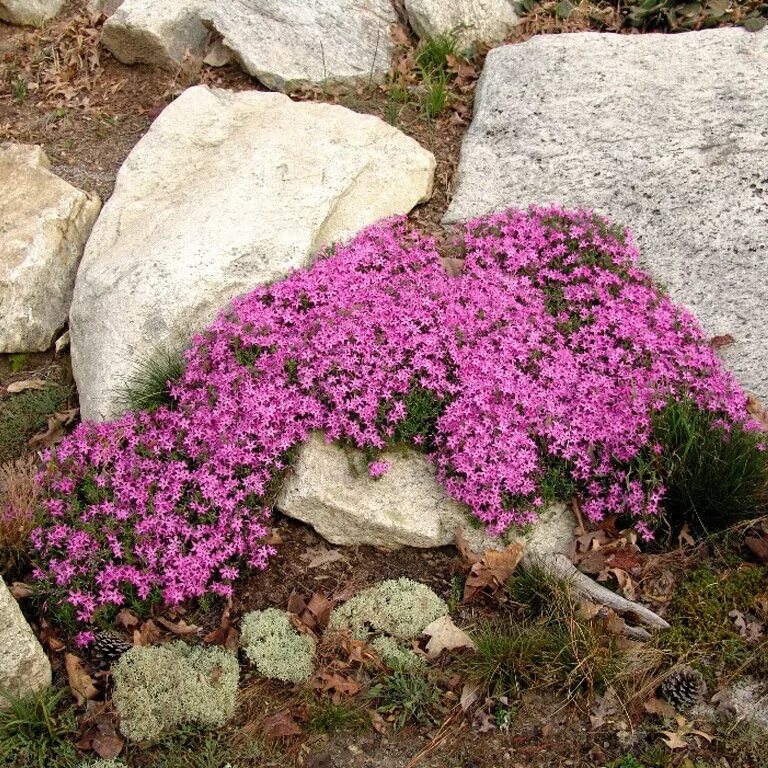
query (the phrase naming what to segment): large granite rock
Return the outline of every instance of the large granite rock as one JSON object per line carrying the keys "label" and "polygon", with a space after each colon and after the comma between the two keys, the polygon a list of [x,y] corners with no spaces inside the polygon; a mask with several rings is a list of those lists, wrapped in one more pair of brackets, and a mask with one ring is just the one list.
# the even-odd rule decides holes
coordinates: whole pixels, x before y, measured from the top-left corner
{"label": "large granite rock", "polygon": [[[52,676],[50,663],[40,644],[25,619],[16,601],[0,576],[0,689],[21,697],[35,693],[51,685]],[[0,710],[9,704],[5,698],[0,697]]]}
{"label": "large granite rock", "polygon": [[588,33],[536,37],[523,44],[497,48],[489,53],[476,95],[475,115],[462,148],[456,192],[444,221],[455,222],[510,206],[553,203],[594,208],[631,228],[638,238],[644,266],[697,315],[710,335],[732,334],[736,343],[723,350],[726,361],[747,388],[768,400],[768,51],[768,31],[753,34],[735,27],[673,35],[619,35]]}
{"label": "large granite rock", "polygon": [[48,20],[56,16],[64,6],[66,0],[0,0],[0,21],[18,25],[40,27]]}
{"label": "large granite rock", "polygon": [[77,267],[86,240],[100,209],[100,202],[96,196],[80,191],[51,172],[48,158],[40,146],[3,144],[0,148],[0,296],[0,353],[43,351],[50,347],[54,334],[65,323],[70,305]]}
{"label": "large granite rock", "polygon": [[124,0],[105,23],[102,30],[102,43],[118,60],[126,64],[142,63],[172,70],[178,69],[190,60],[201,61],[211,34],[200,19],[200,11],[210,0]]}
{"label": "large granite rock", "polygon": [[510,0],[453,0],[449,3],[444,0],[405,0],[405,7],[410,25],[421,39],[432,39],[449,34],[455,34],[459,47],[466,48],[478,43],[492,44],[503,41],[512,28],[519,20]]}
{"label": "large granite rock", "polygon": [[[339,545],[369,545],[391,548],[406,546],[425,548],[454,544],[457,527],[476,551],[502,546],[504,542],[486,536],[465,506],[450,498],[438,482],[434,467],[424,455],[406,448],[387,452],[380,457],[390,465],[388,471],[377,479],[370,478],[362,452],[327,443],[321,434],[314,434],[301,448],[291,474],[280,492],[275,506],[283,513],[310,525],[329,542]],[[567,551],[574,527],[573,518],[563,505],[555,504],[543,511],[540,519],[526,539],[528,552],[538,554]]]}
{"label": "large granite rock", "polygon": [[71,314],[71,352],[83,417],[97,420],[114,416],[119,410],[120,390],[137,363],[158,349],[185,339],[211,319],[231,298],[307,264],[321,246],[349,237],[363,227],[385,217],[406,212],[431,195],[435,158],[406,135],[375,117],[361,115],[341,107],[314,103],[295,103],[284,95],[258,92],[233,93],[200,86],[189,89],[165,109],[126,160],[117,177],[115,188],[93,231],[79,269]]}
{"label": "large granite rock", "polygon": [[285,92],[306,84],[335,83],[358,80],[380,80],[388,73],[393,49],[388,27],[398,19],[390,0],[218,0],[209,4],[202,14],[203,20],[220,34],[245,71],[257,78],[271,89]]}

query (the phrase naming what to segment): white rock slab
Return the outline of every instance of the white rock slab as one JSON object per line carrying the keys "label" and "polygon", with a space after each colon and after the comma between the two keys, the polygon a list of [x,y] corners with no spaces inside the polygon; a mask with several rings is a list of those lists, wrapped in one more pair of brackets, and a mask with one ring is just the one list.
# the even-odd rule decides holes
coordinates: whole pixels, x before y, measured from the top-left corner
{"label": "white rock slab", "polygon": [[405,7],[410,25],[419,38],[425,40],[434,39],[447,34],[455,34],[460,48],[466,48],[478,43],[494,44],[504,40],[513,27],[518,23],[519,19],[510,0],[431,0],[405,0]]}
{"label": "white rock slab", "polygon": [[47,21],[55,17],[62,9],[67,0],[0,0],[0,20],[12,24],[26,26],[40,27]]}
{"label": "white rock slab", "polygon": [[72,296],[77,266],[87,238],[100,209],[99,199],[76,188],[54,174],[42,146],[3,144],[0,148],[0,285],[0,353],[43,351],[50,347],[55,333],[66,321]]}
{"label": "white rock slab", "polygon": [[143,63],[175,71],[191,60],[199,61],[203,58],[211,33],[202,23],[199,13],[209,0],[124,0],[105,23],[102,29],[102,43],[121,63],[130,64]]}
{"label": "white rock slab", "polygon": [[225,45],[231,49],[244,70],[273,90],[286,92],[307,84],[333,84],[359,80],[381,80],[389,71],[393,47],[389,32],[390,25],[398,20],[390,0],[215,0],[202,13],[203,20],[223,37]]}
{"label": "white rock slab", "polygon": [[501,47],[490,52],[476,94],[475,115],[462,148],[456,192],[444,221],[455,222],[511,206],[554,203],[592,208],[631,228],[638,238],[644,266],[669,289],[673,298],[690,306],[711,335],[731,334],[737,342],[723,351],[726,362],[746,387],[768,401],[768,80],[768,30],[753,34],[736,27],[672,35],[619,35],[588,33],[536,37],[523,44]]}
{"label": "white rock slab", "polygon": [[[435,468],[423,454],[407,449],[385,452],[381,458],[390,464],[389,470],[379,479],[370,479],[363,455],[358,451],[327,443],[322,435],[315,434],[301,447],[293,469],[277,499],[276,506],[282,513],[311,525],[325,539],[336,545],[368,545],[390,548],[405,546],[424,548],[444,546],[455,542],[455,532],[458,527],[475,551],[503,546],[503,541],[486,536],[466,507],[449,497],[437,480]],[[526,541],[529,551],[539,553],[567,551],[575,524],[563,505],[553,505],[542,512],[541,523],[534,526]]]}
{"label": "white rock slab", "polygon": [[[50,662],[1,576],[0,578],[0,690],[9,691],[13,696],[22,697],[33,694],[51,685],[52,676]],[[0,709],[8,706],[7,700],[0,696]]]}
{"label": "white rock slab", "polygon": [[129,155],[117,176],[114,192],[93,230],[79,269],[70,320],[72,360],[84,418],[107,419],[119,411],[120,391],[137,362],[155,349],[185,338],[208,322],[231,298],[265,282],[275,280],[308,263],[320,247],[349,237],[363,227],[384,217],[404,213],[431,195],[435,163],[433,155],[396,129],[377,118],[327,104],[295,103],[282,94],[213,90],[200,86],[188,89],[162,113]]}

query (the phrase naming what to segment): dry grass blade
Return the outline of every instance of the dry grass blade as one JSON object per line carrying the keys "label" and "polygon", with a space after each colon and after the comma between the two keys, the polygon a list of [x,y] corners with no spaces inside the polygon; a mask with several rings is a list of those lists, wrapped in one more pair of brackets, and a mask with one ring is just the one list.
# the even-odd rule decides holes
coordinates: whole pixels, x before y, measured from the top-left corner
{"label": "dry grass blade", "polygon": [[20,564],[24,558],[28,545],[28,537],[36,522],[36,511],[40,488],[36,482],[36,466],[32,457],[26,456],[0,465],[0,573],[6,573]]}

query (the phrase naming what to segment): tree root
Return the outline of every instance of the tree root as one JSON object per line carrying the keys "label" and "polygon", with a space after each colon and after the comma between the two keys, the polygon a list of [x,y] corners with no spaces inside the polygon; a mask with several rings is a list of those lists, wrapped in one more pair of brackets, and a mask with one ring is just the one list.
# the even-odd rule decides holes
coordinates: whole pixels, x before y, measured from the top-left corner
{"label": "tree root", "polygon": [[[586,575],[580,572],[567,556],[557,553],[546,553],[538,552],[523,559],[523,568],[537,565],[553,575],[568,582],[578,595],[612,610],[619,614],[627,614],[634,620],[653,630],[670,628],[669,623],[652,611],[639,603],[627,599],[602,586]],[[625,632],[630,638],[646,640],[650,638],[650,634],[646,629],[627,625]]]}

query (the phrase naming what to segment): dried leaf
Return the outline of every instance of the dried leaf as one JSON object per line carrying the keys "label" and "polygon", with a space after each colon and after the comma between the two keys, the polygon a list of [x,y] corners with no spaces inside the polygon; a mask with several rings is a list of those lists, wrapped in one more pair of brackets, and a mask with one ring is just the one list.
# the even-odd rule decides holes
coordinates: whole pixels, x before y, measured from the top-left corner
{"label": "dried leaf", "polygon": [[178,622],[172,622],[162,617],[158,617],[157,622],[160,624],[173,634],[182,637],[187,637],[191,635],[197,634],[202,631],[199,626],[187,624],[183,619]]}
{"label": "dried leaf", "polygon": [[339,550],[330,550],[323,548],[309,549],[302,557],[304,559],[309,559],[309,563],[307,564],[307,568],[316,568],[328,565],[334,562],[346,560]]}
{"label": "dried leaf", "polygon": [[759,537],[747,536],[744,540],[746,545],[761,563],[768,564],[768,540],[764,537]]}
{"label": "dried leaf", "polygon": [[302,595],[294,589],[289,597],[286,611],[299,617],[306,609],[306,603]]}
{"label": "dried leaf", "polygon": [[64,657],[65,661],[65,668],[70,689],[78,705],[82,705],[88,700],[96,698],[98,691],[94,685],[93,680],[83,667],[81,659],[72,653],[66,653]]}
{"label": "dried leaf", "polygon": [[150,619],[143,623],[140,629],[135,629],[133,636],[133,645],[146,646],[157,644],[161,640],[162,635],[156,624]]}
{"label": "dried leaf", "polygon": [[43,449],[49,448],[57,444],[62,441],[65,435],[62,423],[54,416],[48,418],[48,428],[43,432],[39,433],[31,438],[27,444],[31,447],[39,447]]}
{"label": "dried leaf", "polygon": [[463,558],[471,565],[478,563],[482,557],[473,551],[463,534],[460,528],[456,527],[455,534],[456,545]]}
{"label": "dried leaf", "polygon": [[604,694],[593,706],[590,715],[590,721],[592,729],[595,730],[602,728],[605,724],[608,718],[616,714],[618,707],[618,700],[615,691],[610,685]]}
{"label": "dried leaf", "polygon": [[482,685],[476,681],[468,681],[463,686],[460,698],[460,704],[462,711],[466,711],[479,699],[482,688]]}
{"label": "dried leaf", "polygon": [[306,617],[311,617],[315,626],[324,629],[327,627],[333,605],[321,592],[315,592],[310,599],[305,611],[301,615],[303,622]]}
{"label": "dried leaf", "polygon": [[313,688],[322,692],[332,692],[332,699],[333,703],[338,705],[341,701],[343,696],[355,696],[361,689],[361,685],[357,681],[347,678],[336,672],[329,670],[320,670],[315,675],[312,681]]}
{"label": "dried leaf", "polygon": [[46,386],[46,381],[39,379],[30,379],[13,382],[6,387],[8,394],[16,394],[28,390],[43,390]]}
{"label": "dried leaf", "polygon": [[95,735],[92,741],[92,748],[102,759],[109,760],[118,757],[124,746],[125,742],[114,730],[110,733],[99,733]]}
{"label": "dried leaf", "polygon": [[390,36],[393,42],[397,45],[406,47],[410,47],[410,39],[407,31],[403,25],[399,24],[394,24],[390,26]]}
{"label": "dried leaf", "polygon": [[275,740],[297,736],[302,734],[302,730],[293,718],[289,710],[283,710],[270,717],[265,720],[263,725],[265,737],[270,740]]}
{"label": "dried leaf", "polygon": [[696,542],[690,533],[689,527],[687,523],[685,523],[682,528],[678,536],[678,544],[681,548],[686,545],[694,546]]}
{"label": "dried leaf", "polygon": [[380,734],[385,735],[390,731],[385,721],[379,712],[372,708],[367,709],[371,724],[375,731]]}
{"label": "dried leaf", "polygon": [[481,593],[496,594],[503,589],[522,558],[524,550],[524,543],[519,540],[509,545],[503,550],[486,550],[481,559],[473,564],[465,582],[463,600],[467,602],[473,599]]}
{"label": "dried leaf", "polygon": [[667,701],[657,697],[651,697],[643,706],[646,713],[658,715],[667,718],[672,718],[677,716],[677,712],[673,706]]}
{"label": "dried leaf", "polygon": [[130,630],[138,627],[140,620],[133,612],[127,609],[121,609],[117,616],[117,622],[125,628]]}
{"label": "dried leaf", "polygon": [[718,350],[732,344],[736,341],[733,336],[728,334],[714,336],[710,341],[710,347],[714,350]]}
{"label": "dried leaf", "polygon": [[466,632],[456,627],[450,616],[443,616],[429,624],[422,633],[430,638],[426,647],[428,659],[435,659],[445,650],[453,650],[459,648],[475,648],[475,644]]}
{"label": "dried leaf", "polygon": [[12,584],[10,588],[10,592],[17,601],[31,597],[35,594],[34,588],[22,582],[17,581]]}

